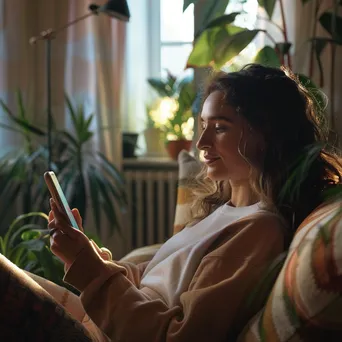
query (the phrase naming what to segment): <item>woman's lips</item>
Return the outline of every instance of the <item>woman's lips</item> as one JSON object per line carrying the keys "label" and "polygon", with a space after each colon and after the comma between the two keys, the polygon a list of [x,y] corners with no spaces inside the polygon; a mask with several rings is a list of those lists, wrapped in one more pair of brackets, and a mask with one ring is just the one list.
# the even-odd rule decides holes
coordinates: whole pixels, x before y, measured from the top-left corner
{"label": "woman's lips", "polygon": [[219,157],[205,157],[204,160],[205,158],[205,162],[208,166],[209,165],[220,159]]}

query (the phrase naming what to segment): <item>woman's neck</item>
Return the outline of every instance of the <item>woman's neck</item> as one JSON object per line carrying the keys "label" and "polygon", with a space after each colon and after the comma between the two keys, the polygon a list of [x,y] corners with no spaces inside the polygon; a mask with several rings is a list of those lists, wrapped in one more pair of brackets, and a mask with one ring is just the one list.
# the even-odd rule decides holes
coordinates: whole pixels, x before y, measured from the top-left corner
{"label": "woman's neck", "polygon": [[260,201],[260,199],[252,190],[249,184],[249,182],[230,182],[231,186],[231,194],[230,205],[237,207],[241,207],[248,206],[252,205]]}

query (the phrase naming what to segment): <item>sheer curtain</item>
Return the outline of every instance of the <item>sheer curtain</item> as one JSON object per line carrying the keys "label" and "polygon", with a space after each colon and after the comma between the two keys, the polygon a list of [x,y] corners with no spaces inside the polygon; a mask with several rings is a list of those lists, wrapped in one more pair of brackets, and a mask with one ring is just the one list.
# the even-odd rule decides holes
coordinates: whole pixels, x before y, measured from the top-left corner
{"label": "sheer curtain", "polygon": [[[91,147],[102,152],[120,167],[122,151],[121,142],[121,118],[125,63],[126,24],[104,15],[90,17],[59,34],[52,42],[52,107],[54,118],[58,127],[70,127],[70,117],[65,107],[64,92],[68,94],[75,103],[83,103],[87,114],[96,113],[92,129],[96,132],[94,142]],[[0,97],[11,109],[16,107],[15,91],[19,89],[23,92],[25,104],[29,107],[29,116],[35,124],[46,127],[46,83],[45,60],[45,41],[39,41],[34,47],[29,44],[30,37],[38,35],[41,31],[50,28],[57,28],[78,17],[88,13],[89,0],[0,0]],[[21,142],[18,136],[1,128],[0,137],[0,151],[7,146],[20,146]],[[0,122],[6,122],[5,114],[0,111]]]}
{"label": "sheer curtain", "polygon": [[[124,75],[125,29],[125,24],[102,15],[92,17],[71,27],[58,35],[52,43],[52,93],[53,112],[60,113],[65,106],[64,97],[64,91],[76,102],[82,102],[89,113],[96,113],[96,121],[93,128],[96,132],[96,146],[114,160],[120,160],[121,154],[120,124],[122,95],[121,86]],[[45,43],[41,41],[34,46],[29,46],[29,38],[48,28],[56,28],[77,17],[88,12],[88,1],[58,0],[53,1],[35,0],[0,0],[0,66],[1,70],[0,85],[0,95],[12,108],[15,104],[14,93],[16,89],[21,89],[25,96],[25,100],[31,110],[32,119],[37,123],[45,124],[46,93],[45,72]],[[16,143],[17,137],[13,136],[7,132],[2,131],[1,138],[1,144]],[[59,126],[68,126],[69,119],[67,114],[54,117]]]}

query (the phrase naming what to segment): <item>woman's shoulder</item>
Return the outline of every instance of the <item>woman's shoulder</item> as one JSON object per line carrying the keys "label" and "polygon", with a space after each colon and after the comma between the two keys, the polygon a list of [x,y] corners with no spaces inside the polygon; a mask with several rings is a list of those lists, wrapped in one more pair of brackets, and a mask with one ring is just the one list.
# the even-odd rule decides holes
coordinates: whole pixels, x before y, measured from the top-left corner
{"label": "woman's shoulder", "polygon": [[223,255],[226,248],[242,248],[245,246],[247,249],[251,242],[254,244],[264,245],[265,241],[270,244],[275,243],[285,249],[288,239],[287,235],[289,230],[281,216],[275,213],[264,210],[262,210],[245,217],[235,222],[228,225],[217,238],[210,248],[208,255],[216,250],[216,255]]}

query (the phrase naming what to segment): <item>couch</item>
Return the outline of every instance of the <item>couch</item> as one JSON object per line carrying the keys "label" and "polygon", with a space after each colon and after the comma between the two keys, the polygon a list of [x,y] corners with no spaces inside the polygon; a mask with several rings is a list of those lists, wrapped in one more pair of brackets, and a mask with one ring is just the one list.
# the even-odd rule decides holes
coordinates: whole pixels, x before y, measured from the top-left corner
{"label": "couch", "polygon": [[[301,223],[297,230],[288,251],[276,258],[267,271],[254,286],[252,293],[247,295],[241,308],[251,320],[229,342],[254,342],[258,341],[269,342],[314,342],[319,341],[342,342],[342,201],[327,202],[315,210]],[[5,258],[0,255],[0,306],[10,308],[0,312],[0,341],[22,341],[26,340],[45,341],[109,341],[86,315],[78,297],[72,294],[68,290],[39,277],[26,273],[10,264]],[[179,182],[174,227],[175,234],[185,226],[189,218],[192,195],[187,180],[192,173],[196,173],[200,167],[200,163],[183,150],[179,156]],[[151,260],[161,245],[154,245],[137,249],[126,255],[122,260],[137,263]],[[254,317],[250,317],[248,312],[255,305],[261,309]]]}
{"label": "couch", "polygon": [[[268,342],[323,341],[342,342],[342,200],[326,203],[315,210],[301,223],[297,230],[287,253],[280,255],[261,280],[255,287],[255,291],[246,298],[246,309],[255,301],[264,297],[259,294],[268,289],[266,302],[261,305],[262,310],[255,315],[244,328],[237,338],[238,342],[252,342],[263,341]],[[182,151],[179,156],[179,181],[174,229],[175,234],[185,226],[189,217],[192,198],[191,191],[187,183],[187,179],[200,168],[200,163],[186,152]],[[161,245],[153,245],[137,249],[125,256],[122,260],[137,263],[149,261]]]}

